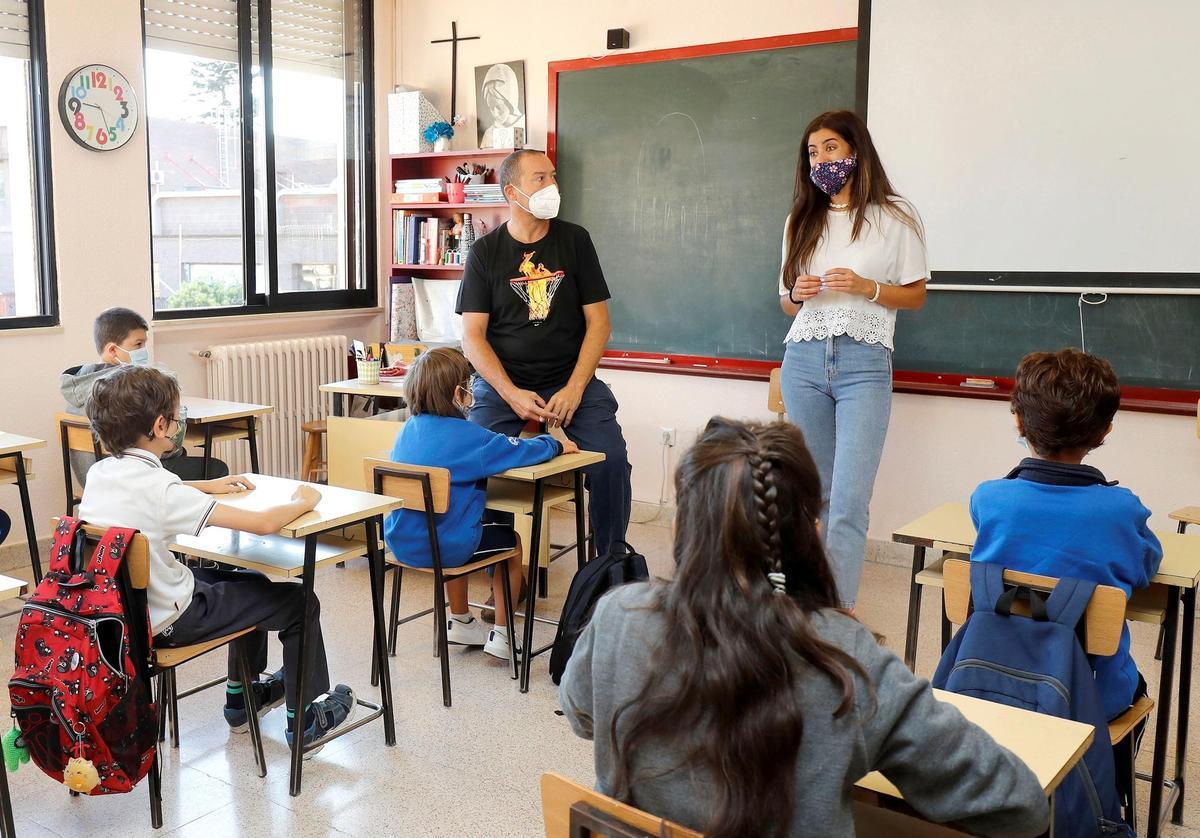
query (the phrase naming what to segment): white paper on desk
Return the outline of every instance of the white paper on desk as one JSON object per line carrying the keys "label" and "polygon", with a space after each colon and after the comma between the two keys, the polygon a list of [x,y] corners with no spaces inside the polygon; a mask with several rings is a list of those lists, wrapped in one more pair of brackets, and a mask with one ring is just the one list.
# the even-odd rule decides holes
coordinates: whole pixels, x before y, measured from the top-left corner
{"label": "white paper on desk", "polygon": [[413,284],[416,307],[416,320],[418,337],[422,342],[435,343],[460,343],[462,338],[462,317],[454,312],[462,280],[433,280],[417,277],[413,277]]}

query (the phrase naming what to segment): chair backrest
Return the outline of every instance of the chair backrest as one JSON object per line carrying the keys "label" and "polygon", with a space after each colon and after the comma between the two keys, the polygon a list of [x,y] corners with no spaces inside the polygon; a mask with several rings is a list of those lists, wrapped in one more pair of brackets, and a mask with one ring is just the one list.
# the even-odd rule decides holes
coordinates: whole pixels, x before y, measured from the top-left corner
{"label": "chair backrest", "polygon": [[60,427],[60,438],[65,434],[66,447],[72,451],[80,451],[95,454],[100,445],[93,435],[89,420],[86,416],[66,413],[58,413],[55,417]]}
{"label": "chair backrest", "polygon": [[570,834],[572,806],[584,804],[615,818],[624,824],[651,835],[666,838],[703,838],[702,834],[657,817],[604,795],[582,784],[554,772],[547,772],[541,776],[541,789],[546,838],[567,838]]}
{"label": "chair backrest", "polygon": [[407,365],[412,363],[419,354],[426,352],[428,348],[425,344],[417,343],[385,343],[384,350],[389,365],[393,365],[398,361],[402,362]]}
{"label": "chair backrest", "polygon": [[776,413],[781,419],[785,412],[785,406],[782,398],[781,379],[781,368],[777,367],[771,370],[769,381],[768,398],[767,402],[769,410]]}
{"label": "chair backrest", "polygon": [[372,479],[368,476],[364,481],[363,458],[387,458],[404,423],[390,420],[331,416],[326,419],[327,439],[328,485],[363,491],[372,491]]}
{"label": "chair backrest", "polygon": [[450,474],[448,469],[397,463],[382,459],[366,458],[362,463],[369,491],[397,498],[403,498],[405,510],[427,511],[424,487],[428,486],[432,503],[432,512],[439,514],[446,512],[448,508],[450,484]]}
{"label": "chair backrest", "polygon": [[[1092,655],[1112,655],[1117,651],[1125,621],[1126,597],[1124,591],[1113,586],[1097,585],[1084,615],[1085,636],[1084,651]],[[948,559],[943,567],[944,596],[946,617],[952,624],[963,625],[969,613],[971,600],[970,561]],[[1043,591],[1053,590],[1059,579],[1014,571],[1005,571],[1003,581]],[[1019,600],[1013,604],[1013,613],[1029,615],[1029,605]]]}
{"label": "chair backrest", "polygon": [[[145,590],[148,586],[150,572],[149,565],[149,542],[145,535],[138,532],[126,550],[123,566],[128,574],[131,587],[137,590]],[[84,524],[84,528],[89,540],[99,540],[108,528]],[[60,519],[56,516],[52,521],[52,532],[57,526]]]}

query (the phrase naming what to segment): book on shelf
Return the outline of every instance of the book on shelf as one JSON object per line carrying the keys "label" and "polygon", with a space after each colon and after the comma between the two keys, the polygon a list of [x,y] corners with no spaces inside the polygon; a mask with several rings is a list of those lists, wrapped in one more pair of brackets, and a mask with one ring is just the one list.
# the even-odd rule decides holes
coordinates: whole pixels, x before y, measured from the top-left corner
{"label": "book on shelf", "polygon": [[435,192],[421,192],[419,193],[396,193],[393,200],[397,203],[437,203],[443,201],[445,197],[444,194]]}
{"label": "book on shelf", "polygon": [[398,193],[407,192],[445,192],[445,180],[439,177],[432,178],[423,178],[399,179],[394,182],[394,191]]}

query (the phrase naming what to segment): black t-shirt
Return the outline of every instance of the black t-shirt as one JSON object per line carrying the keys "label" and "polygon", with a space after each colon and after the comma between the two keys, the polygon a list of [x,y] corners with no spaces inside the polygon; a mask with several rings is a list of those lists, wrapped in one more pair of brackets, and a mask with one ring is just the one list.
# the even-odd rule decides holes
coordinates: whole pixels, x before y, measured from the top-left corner
{"label": "black t-shirt", "polygon": [[490,314],[487,338],[514,384],[525,389],[539,389],[565,384],[574,369],[587,328],[582,306],[607,300],[610,296],[591,237],[583,227],[553,218],[545,237],[528,245],[514,240],[503,223],[475,242],[468,257],[456,309],[457,313],[474,312]]}

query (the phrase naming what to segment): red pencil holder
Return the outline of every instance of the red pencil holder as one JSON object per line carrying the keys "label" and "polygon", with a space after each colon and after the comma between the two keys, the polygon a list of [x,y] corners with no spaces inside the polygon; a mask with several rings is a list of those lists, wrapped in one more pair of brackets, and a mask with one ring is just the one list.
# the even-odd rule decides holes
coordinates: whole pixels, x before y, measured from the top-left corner
{"label": "red pencil holder", "polygon": [[465,184],[456,182],[452,183],[448,183],[446,189],[448,202],[458,204],[464,203],[465,199]]}

